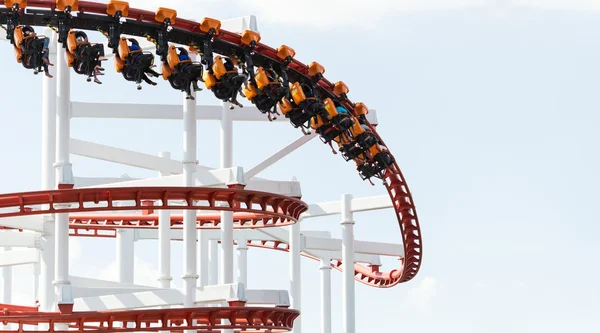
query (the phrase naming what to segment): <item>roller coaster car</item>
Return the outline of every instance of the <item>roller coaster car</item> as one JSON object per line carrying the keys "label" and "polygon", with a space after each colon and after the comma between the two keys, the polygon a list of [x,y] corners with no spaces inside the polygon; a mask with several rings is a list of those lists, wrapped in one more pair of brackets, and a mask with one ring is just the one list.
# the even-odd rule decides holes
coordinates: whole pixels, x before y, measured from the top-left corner
{"label": "roller coaster car", "polygon": [[78,11],[78,7],[79,1],[77,0],[56,0],[56,9],[63,11],[70,7],[71,11]]}
{"label": "roller coaster car", "polygon": [[101,82],[97,79],[97,75],[103,75],[99,72],[105,69],[101,68],[101,62],[104,55],[104,44],[90,44],[86,33],[82,31],[78,31],[70,30],[67,39],[67,52],[65,53],[68,65],[73,68],[76,73],[88,76],[87,82],[91,82],[93,76],[95,82],[100,84]]}
{"label": "roller coaster car", "polygon": [[[207,88],[211,90],[215,95],[220,100],[234,104],[240,107],[244,106],[237,101],[237,95],[242,89],[242,85],[246,82],[247,76],[239,73],[232,60],[228,58],[224,62],[221,56],[216,56],[212,68],[215,82],[208,82],[213,80],[209,75],[204,78]],[[232,105],[229,109],[233,109]]]}
{"label": "roller coaster car", "polygon": [[215,32],[215,35],[218,35],[220,30],[221,24],[222,23],[218,20],[210,18],[204,18],[201,23],[200,26],[200,30],[205,33],[209,33],[213,28]]}
{"label": "roller coaster car", "polygon": [[338,113],[337,106],[330,98],[326,98],[324,102],[324,106],[327,111],[329,115],[328,119],[332,121],[335,126],[342,131],[346,131],[351,128],[354,122],[350,116],[347,112],[342,112]]}
{"label": "roller coaster car", "polygon": [[395,163],[395,160],[391,154],[387,151],[382,151],[378,144],[370,148],[370,152],[373,157],[370,160],[359,165],[357,169],[362,179],[365,180],[378,175],[379,174]]}
{"label": "roller coaster car", "polygon": [[[118,48],[118,54],[115,56],[115,68],[122,73],[123,77],[128,81],[136,82],[138,91],[142,89],[141,84],[142,80],[148,84],[154,86],[157,84],[150,80],[145,74],[149,74],[155,77],[159,77],[161,75],[151,69],[154,67],[154,55],[149,52],[144,52],[135,39],[128,39],[124,37],[121,37]],[[132,44],[131,49],[128,43],[129,40]],[[121,62],[118,60],[116,58],[120,58]]]}
{"label": "roller coaster car", "polygon": [[47,76],[51,77],[48,73],[47,67],[50,61],[45,62],[43,58],[48,56],[44,50],[48,45],[44,44],[49,41],[47,37],[41,36],[38,37],[35,33],[33,28],[28,26],[16,26],[13,33],[14,39],[14,49],[16,60],[20,63],[27,69],[33,69],[36,75],[43,70],[46,72]]}
{"label": "roller coaster car", "polygon": [[118,11],[121,11],[121,15],[125,17],[128,17],[129,3],[124,1],[110,0],[107,6],[107,11],[106,9],[107,14],[112,16],[116,15]]}
{"label": "roller coaster car", "polygon": [[[189,57],[186,50],[183,48],[179,48],[181,54],[178,54],[176,46],[170,45],[166,63],[163,63],[162,74],[164,79],[168,79],[171,85],[174,89],[184,91],[187,95],[186,99],[195,99],[192,95],[192,85],[194,90],[195,91],[200,91],[197,81],[201,79],[203,70],[202,64],[197,62],[193,62]],[[182,54],[188,58],[188,59],[181,60],[180,55]]]}

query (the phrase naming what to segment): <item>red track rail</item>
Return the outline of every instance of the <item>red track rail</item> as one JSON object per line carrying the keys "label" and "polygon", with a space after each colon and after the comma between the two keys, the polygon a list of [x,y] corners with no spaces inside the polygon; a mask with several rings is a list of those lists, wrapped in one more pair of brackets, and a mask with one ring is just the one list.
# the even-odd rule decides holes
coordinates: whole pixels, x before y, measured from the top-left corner
{"label": "red track rail", "polygon": [[[192,329],[198,332],[215,332],[210,330],[229,329],[257,332],[284,332],[291,331],[294,321],[299,315],[299,311],[280,307],[202,307],[198,308],[133,310],[81,312],[74,312],[70,314],[50,313],[44,313],[29,311],[3,311],[0,315],[0,320],[3,324],[10,323],[19,325],[18,332],[37,332],[37,330],[27,329],[24,325],[55,324],[66,324],[69,329],[53,329],[45,332],[66,332],[75,329],[97,332],[137,332],[141,331],[156,332],[164,330],[177,331]],[[221,324],[221,319],[228,319],[231,324]],[[133,323],[135,327],[127,328],[127,323]],[[13,330],[0,330],[0,332],[16,332]],[[119,327],[123,323],[126,328]]]}
{"label": "red track rail", "polygon": [[[378,272],[360,265],[356,265],[355,269],[359,274],[363,283],[377,287],[390,287],[411,280],[416,275],[420,268],[422,260],[422,239],[415,206],[409,189],[397,163],[386,169],[384,180],[386,188],[393,202],[403,241],[405,252],[405,259],[399,269],[384,273]],[[160,25],[155,19],[155,12],[130,8],[128,19],[137,20],[151,24]],[[83,1],[79,1],[79,12],[83,12],[101,15],[106,15],[106,4]],[[178,18],[173,26],[179,29],[201,34],[198,22]],[[241,41],[241,35],[221,29],[219,34],[215,38],[240,46],[244,44]],[[277,61],[277,50],[259,42],[254,51]],[[28,7],[55,8],[55,0],[28,0]],[[308,66],[295,59],[288,67],[308,77]],[[333,94],[334,86],[331,82],[324,78],[317,83],[320,87]],[[352,113],[356,105],[350,101],[341,101]],[[339,262],[335,265],[339,270],[344,267],[343,263]],[[379,137],[373,126],[369,125],[374,133]]]}
{"label": "red track rail", "polygon": [[[295,223],[300,215],[308,208],[307,204],[298,199],[276,194],[230,188],[166,187],[141,187],[139,188],[112,188],[72,189],[6,194],[0,195],[0,210],[0,217],[48,214],[99,211],[140,210],[149,208],[142,201],[155,200],[160,200],[164,203],[159,206],[153,206],[152,209],[230,211],[254,214],[252,218],[243,220],[254,223],[253,227],[281,226]],[[49,205],[37,210],[32,210],[27,206]],[[102,202],[103,206],[94,206],[90,204],[100,205]],[[129,202],[134,204],[123,205]],[[219,206],[224,203],[228,206]]]}

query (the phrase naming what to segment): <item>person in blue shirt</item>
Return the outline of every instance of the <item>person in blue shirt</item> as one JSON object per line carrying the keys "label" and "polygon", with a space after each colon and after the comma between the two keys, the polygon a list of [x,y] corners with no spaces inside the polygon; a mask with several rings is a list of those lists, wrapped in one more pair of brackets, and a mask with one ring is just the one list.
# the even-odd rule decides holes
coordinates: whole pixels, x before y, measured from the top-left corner
{"label": "person in blue shirt", "polygon": [[184,49],[186,48],[180,47],[178,49],[180,52],[178,56],[180,61],[186,61],[191,60],[191,59],[188,54],[187,50]]}
{"label": "person in blue shirt", "polygon": [[342,106],[340,102],[338,101],[334,101],[334,104],[339,115],[343,113],[348,114],[348,110]]}

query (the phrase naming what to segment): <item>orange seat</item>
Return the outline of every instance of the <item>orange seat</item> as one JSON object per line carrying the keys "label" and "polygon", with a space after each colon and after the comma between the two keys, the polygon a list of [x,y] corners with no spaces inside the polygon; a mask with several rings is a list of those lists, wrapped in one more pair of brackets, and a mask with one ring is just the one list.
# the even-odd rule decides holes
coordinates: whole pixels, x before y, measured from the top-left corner
{"label": "orange seat", "polygon": [[79,4],[78,0],[56,0],[56,9],[62,11],[66,10],[67,7],[70,6],[72,11],[77,11],[78,9],[78,4]]}
{"label": "orange seat", "polygon": [[216,56],[212,67],[214,75],[215,75],[216,79],[219,79],[228,72],[226,70],[225,68],[223,60],[221,56]]}
{"label": "orange seat", "polygon": [[120,73],[123,69],[125,65],[124,61],[119,56],[115,56],[113,61],[116,72]]}
{"label": "orange seat", "polygon": [[163,22],[167,19],[171,20],[170,21],[170,24],[175,24],[177,15],[177,11],[172,9],[161,7],[157,9],[155,16],[155,20],[158,22]]}
{"label": "orange seat", "polygon": [[256,88],[252,83],[248,83],[247,87],[245,86],[244,85],[243,90],[244,94],[249,101],[252,101],[258,94]]}
{"label": "orange seat", "polygon": [[169,48],[168,54],[167,57],[167,61],[171,69],[174,69],[180,62],[179,56],[178,56],[176,47],[173,45],[172,44]]}
{"label": "orange seat", "polygon": [[121,57],[121,60],[125,60],[129,55],[129,45],[127,42],[127,38],[123,37],[121,37],[121,39],[119,42],[119,57]]}
{"label": "orange seat", "polygon": [[351,132],[353,137],[355,138],[359,135],[365,132],[359,122],[355,119],[355,120],[352,127],[350,129]]}
{"label": "orange seat", "polygon": [[324,105],[329,115],[329,118],[327,119],[330,119],[338,115],[338,113],[335,105],[331,98],[326,98],[324,101]]}
{"label": "orange seat", "polygon": [[23,31],[22,32],[23,26],[17,26],[14,30],[14,38],[15,46],[20,47],[23,42],[25,38]]}
{"label": "orange seat", "polygon": [[308,73],[308,75],[312,77],[317,75],[318,74],[324,74],[325,72],[325,70],[323,66],[316,62],[312,62],[309,66]]}
{"label": "orange seat", "polygon": [[377,155],[381,152],[381,150],[378,144],[375,144],[369,148],[369,152],[371,153],[372,157],[376,156]]}
{"label": "orange seat", "polygon": [[205,33],[209,33],[211,28],[215,28],[215,34],[218,35],[221,26],[221,22],[218,20],[210,18],[204,18],[201,23],[200,26],[200,30]]}
{"label": "orange seat", "polygon": [[291,90],[291,94],[294,101],[298,106],[299,104],[305,100],[306,100],[306,97],[304,93],[302,88],[298,82],[295,82],[292,87]]}
{"label": "orange seat", "polygon": [[65,52],[65,57],[68,67],[72,67],[74,62],[75,62],[76,57],[75,56],[72,52]]}
{"label": "orange seat", "polygon": [[170,66],[167,64],[163,62],[162,65],[162,70],[161,74],[164,80],[166,80],[173,75],[173,72]]}
{"label": "orange seat", "polygon": [[334,88],[334,92],[338,95],[348,94],[349,90],[345,83],[341,81],[339,81],[335,83]]}
{"label": "orange seat", "polygon": [[270,84],[270,82],[267,73],[264,69],[263,67],[259,67],[258,69],[257,67],[257,75],[256,73],[255,78],[258,88],[259,89],[263,89]]}
{"label": "orange seat", "polygon": [[207,89],[211,89],[213,87],[217,84],[217,80],[214,75],[210,74],[208,71],[204,71],[203,75],[203,79],[206,87]]}
{"label": "orange seat", "polygon": [[315,130],[319,128],[324,125],[324,123],[320,115],[318,115],[312,119],[311,123],[311,127]]}
{"label": "orange seat", "polygon": [[277,55],[281,60],[285,60],[287,57],[291,57],[292,59],[295,55],[295,51],[292,48],[285,45],[282,45],[278,48]]}
{"label": "orange seat", "polygon": [[279,107],[282,112],[284,115],[293,110],[293,106],[292,106],[291,102],[284,97],[279,103]]}
{"label": "orange seat", "polygon": [[4,3],[7,8],[11,8],[16,4],[18,4],[20,9],[26,8],[27,6],[27,0],[4,0]]}
{"label": "orange seat", "polygon": [[367,115],[369,112],[368,108],[366,107],[364,103],[360,102],[356,104],[354,110],[357,115]]}
{"label": "orange seat", "polygon": [[250,45],[253,41],[258,44],[260,42],[261,38],[260,34],[257,32],[250,30],[245,30],[242,35],[242,36],[241,40],[243,44],[250,46]]}
{"label": "orange seat", "polygon": [[70,53],[74,53],[78,45],[76,38],[76,32],[71,29],[69,32],[67,42],[67,48]]}
{"label": "orange seat", "polygon": [[121,11],[123,17],[128,17],[129,3],[125,1],[111,0],[110,0],[107,6],[107,11],[106,9],[107,14],[111,15],[112,16],[116,15],[117,11]]}
{"label": "orange seat", "polygon": [[23,55],[23,51],[20,47],[14,46],[14,51],[16,59],[18,63],[21,63]]}

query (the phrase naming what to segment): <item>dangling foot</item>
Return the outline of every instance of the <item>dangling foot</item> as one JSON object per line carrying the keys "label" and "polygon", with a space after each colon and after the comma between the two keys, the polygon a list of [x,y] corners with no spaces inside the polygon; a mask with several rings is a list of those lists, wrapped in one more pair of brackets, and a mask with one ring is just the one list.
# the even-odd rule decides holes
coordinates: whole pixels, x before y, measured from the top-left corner
{"label": "dangling foot", "polygon": [[196,81],[193,81],[192,86],[193,84],[194,91],[197,92],[202,91],[203,89],[199,87]]}
{"label": "dangling foot", "polygon": [[42,56],[42,59],[46,65],[50,66],[54,66],[54,64],[51,64],[48,58],[44,56],[43,58]]}
{"label": "dangling foot", "polygon": [[45,75],[49,78],[53,78],[53,77],[50,73],[46,72],[45,71]]}
{"label": "dangling foot", "polygon": [[97,77],[96,79],[95,77],[94,82],[98,84],[102,84],[102,83]]}

